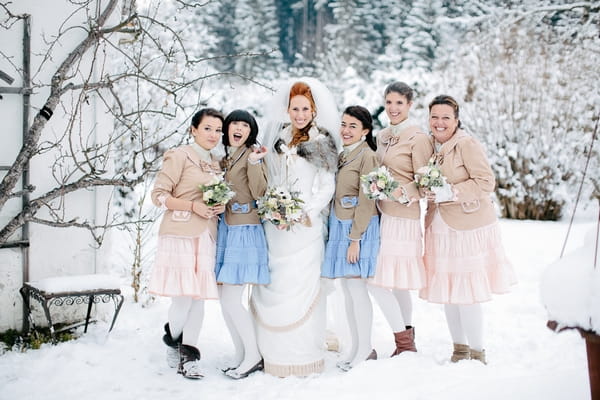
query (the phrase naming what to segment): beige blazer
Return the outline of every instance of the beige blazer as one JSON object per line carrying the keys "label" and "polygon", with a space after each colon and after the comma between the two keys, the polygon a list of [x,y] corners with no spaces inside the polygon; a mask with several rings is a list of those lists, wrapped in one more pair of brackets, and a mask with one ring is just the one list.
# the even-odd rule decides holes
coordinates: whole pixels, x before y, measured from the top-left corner
{"label": "beige blazer", "polygon": [[[162,166],[156,178],[151,195],[153,203],[159,207],[163,207],[164,201],[171,196],[176,198],[193,201],[202,200],[202,193],[197,186],[208,183],[213,177],[221,171],[218,163],[214,158],[212,163],[203,162],[194,149],[189,144],[165,151]],[[190,211],[176,211],[167,209],[164,213],[159,230],[159,235],[168,235],[188,237],[197,237],[208,228],[212,237],[216,239],[217,223],[217,218],[206,219]]]}
{"label": "beige blazer", "polygon": [[248,157],[251,153],[251,150],[245,146],[240,146],[233,155],[229,156],[227,160],[224,160],[225,176],[226,181],[230,183],[236,195],[229,202],[226,207],[225,217],[228,225],[260,224],[260,220],[258,216],[255,201],[259,198],[264,195],[267,187],[267,178],[266,165],[263,160],[257,164],[252,164],[248,162]]}
{"label": "beige blazer", "polygon": [[375,201],[367,198],[362,189],[360,182],[360,176],[367,174],[379,166],[376,155],[370,148],[366,142],[364,142],[349,153],[345,158],[340,160],[339,169],[336,178],[336,187],[334,201],[334,209],[336,217],[342,220],[347,220],[352,219],[352,225],[349,237],[354,240],[359,240],[364,232],[365,232],[372,217],[378,214]]}
{"label": "beige blazer", "polygon": [[457,194],[457,201],[438,203],[429,202],[424,226],[430,226],[436,209],[440,211],[441,218],[451,227],[458,230],[469,230],[488,225],[497,220],[496,214],[491,197],[495,187],[495,179],[482,145],[478,141],[460,128],[447,142],[443,144],[436,155],[442,174],[453,187]]}
{"label": "beige blazer", "polygon": [[[388,168],[393,177],[404,189],[408,197],[418,199],[422,197],[414,181],[414,174],[416,170],[425,165],[433,154],[433,146],[427,134],[422,131],[417,125],[407,125],[398,135],[393,135],[390,127],[384,129],[377,136],[377,153],[380,163]],[[382,213],[393,216],[414,219],[420,219],[420,208],[418,200],[407,206],[397,201],[385,200],[378,200],[378,206]]]}

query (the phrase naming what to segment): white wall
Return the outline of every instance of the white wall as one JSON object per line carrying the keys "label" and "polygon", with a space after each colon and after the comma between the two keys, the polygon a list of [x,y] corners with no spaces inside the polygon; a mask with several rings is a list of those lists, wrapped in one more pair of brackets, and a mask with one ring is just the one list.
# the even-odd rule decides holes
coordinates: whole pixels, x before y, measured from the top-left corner
{"label": "white wall", "polygon": [[[86,230],[71,228],[63,229],[34,224],[30,224],[29,281],[47,277],[88,273],[104,273],[107,268],[105,255],[110,252],[110,243],[105,243],[100,251],[96,249],[90,235]],[[34,81],[48,83],[57,66],[82,38],[85,33],[79,29],[72,29],[54,50],[52,63],[47,64],[45,68],[38,71],[46,46],[43,38],[50,39],[56,35],[61,24],[70,16],[66,25],[62,26],[63,30],[72,25],[77,25],[85,20],[85,14],[81,12],[70,15],[77,9],[66,0],[41,1],[37,0],[20,0],[11,4],[11,10],[16,13],[26,13],[31,15],[32,64],[31,71]],[[20,330],[22,321],[22,302],[18,290],[22,284],[22,257],[20,249],[0,249],[0,331],[12,328]],[[0,120],[2,124],[3,143],[0,147],[0,165],[11,165],[22,143],[22,130],[21,95],[3,94],[4,99],[0,101]],[[65,197],[66,212],[65,220],[77,217],[90,221],[103,221],[111,189],[103,188],[96,190],[81,191]],[[55,160],[52,152],[37,156],[31,161],[30,183],[36,187],[33,198],[56,186],[50,167]],[[84,110],[81,122],[84,131],[91,131],[96,126],[95,134],[101,140],[112,128],[112,122],[93,96]],[[20,68],[22,64],[23,23],[17,22],[9,32],[2,31],[0,51],[12,57],[12,63]],[[42,140],[55,141],[65,130],[66,119],[59,104],[43,132]],[[49,89],[36,89],[31,99],[30,122],[44,103]],[[11,202],[0,211],[0,222],[5,222],[19,211],[20,198]],[[22,87],[22,79],[7,60],[0,58],[0,69],[15,78],[12,87]],[[113,17],[119,17],[121,8],[117,8]],[[6,82],[1,81],[0,86],[9,86]],[[4,177],[5,171],[0,171],[0,177]],[[48,217],[41,213],[39,217]]]}

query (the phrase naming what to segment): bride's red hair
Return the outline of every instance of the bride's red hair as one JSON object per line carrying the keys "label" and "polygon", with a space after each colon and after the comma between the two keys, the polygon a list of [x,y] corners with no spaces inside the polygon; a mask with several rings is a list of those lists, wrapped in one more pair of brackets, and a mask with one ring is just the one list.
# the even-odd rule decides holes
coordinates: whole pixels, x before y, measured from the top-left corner
{"label": "bride's red hair", "polygon": [[[312,110],[313,116],[316,114],[316,105],[311,91],[310,86],[303,82],[295,82],[290,89],[288,101],[288,109],[292,98],[299,95],[304,97],[308,99]],[[298,131],[295,131],[291,142],[290,141],[290,146],[294,146],[298,144],[309,140],[309,136],[308,131],[311,125],[310,123],[306,127]]]}

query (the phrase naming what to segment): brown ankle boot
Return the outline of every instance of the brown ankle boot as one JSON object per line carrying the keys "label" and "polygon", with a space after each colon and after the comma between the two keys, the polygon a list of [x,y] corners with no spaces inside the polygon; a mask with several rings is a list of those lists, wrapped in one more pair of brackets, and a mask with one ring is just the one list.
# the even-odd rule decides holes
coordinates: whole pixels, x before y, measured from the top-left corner
{"label": "brown ankle boot", "polygon": [[486,357],[485,355],[485,351],[483,348],[481,351],[477,351],[472,349],[470,351],[470,355],[472,360],[477,360],[481,362],[485,365],[487,365]]}
{"label": "brown ankle boot", "polygon": [[417,351],[414,340],[414,328],[410,328],[406,330],[401,332],[394,332],[394,335],[396,347],[395,351],[392,353],[391,358],[399,354],[404,351],[410,351],[415,352]]}
{"label": "brown ankle boot", "polygon": [[451,362],[455,363],[461,360],[466,360],[470,359],[472,354],[472,350],[470,350],[469,346],[465,344],[460,344],[454,343],[454,349],[453,353],[451,357]]}

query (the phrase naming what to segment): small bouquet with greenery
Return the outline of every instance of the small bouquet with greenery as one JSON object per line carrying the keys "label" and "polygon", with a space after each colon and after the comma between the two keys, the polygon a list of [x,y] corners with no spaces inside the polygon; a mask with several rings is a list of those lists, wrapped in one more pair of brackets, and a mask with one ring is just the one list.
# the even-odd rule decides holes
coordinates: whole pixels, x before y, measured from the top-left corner
{"label": "small bouquet with greenery", "polygon": [[280,187],[272,187],[267,189],[266,194],[257,200],[257,213],[263,219],[270,222],[275,225],[286,225],[286,230],[290,230],[295,223],[302,222],[304,218],[303,209],[304,200],[300,199],[297,192],[291,192],[284,188]]}
{"label": "small bouquet with greenery", "polygon": [[234,197],[235,193],[224,179],[224,174],[219,174],[214,176],[210,183],[199,185],[199,188],[202,193],[202,199],[206,205],[210,206],[210,207],[218,205],[224,205]]}
{"label": "small bouquet with greenery", "polygon": [[416,171],[414,178],[417,186],[423,188],[430,190],[435,187],[440,187],[444,186],[445,182],[445,178],[443,177],[440,169],[433,157],[428,160],[427,165],[420,168]]}
{"label": "small bouquet with greenery", "polygon": [[360,177],[361,184],[363,191],[369,199],[376,200],[383,200],[388,199],[395,200],[391,193],[399,186],[398,182],[394,180],[389,171],[385,166],[382,166],[369,173]]}
{"label": "small bouquet with greenery", "polygon": [[456,197],[456,194],[451,185],[447,182],[434,158],[432,156],[429,160],[427,165],[418,169],[415,174],[415,182],[418,187],[423,188],[436,194],[435,202],[453,201]]}

